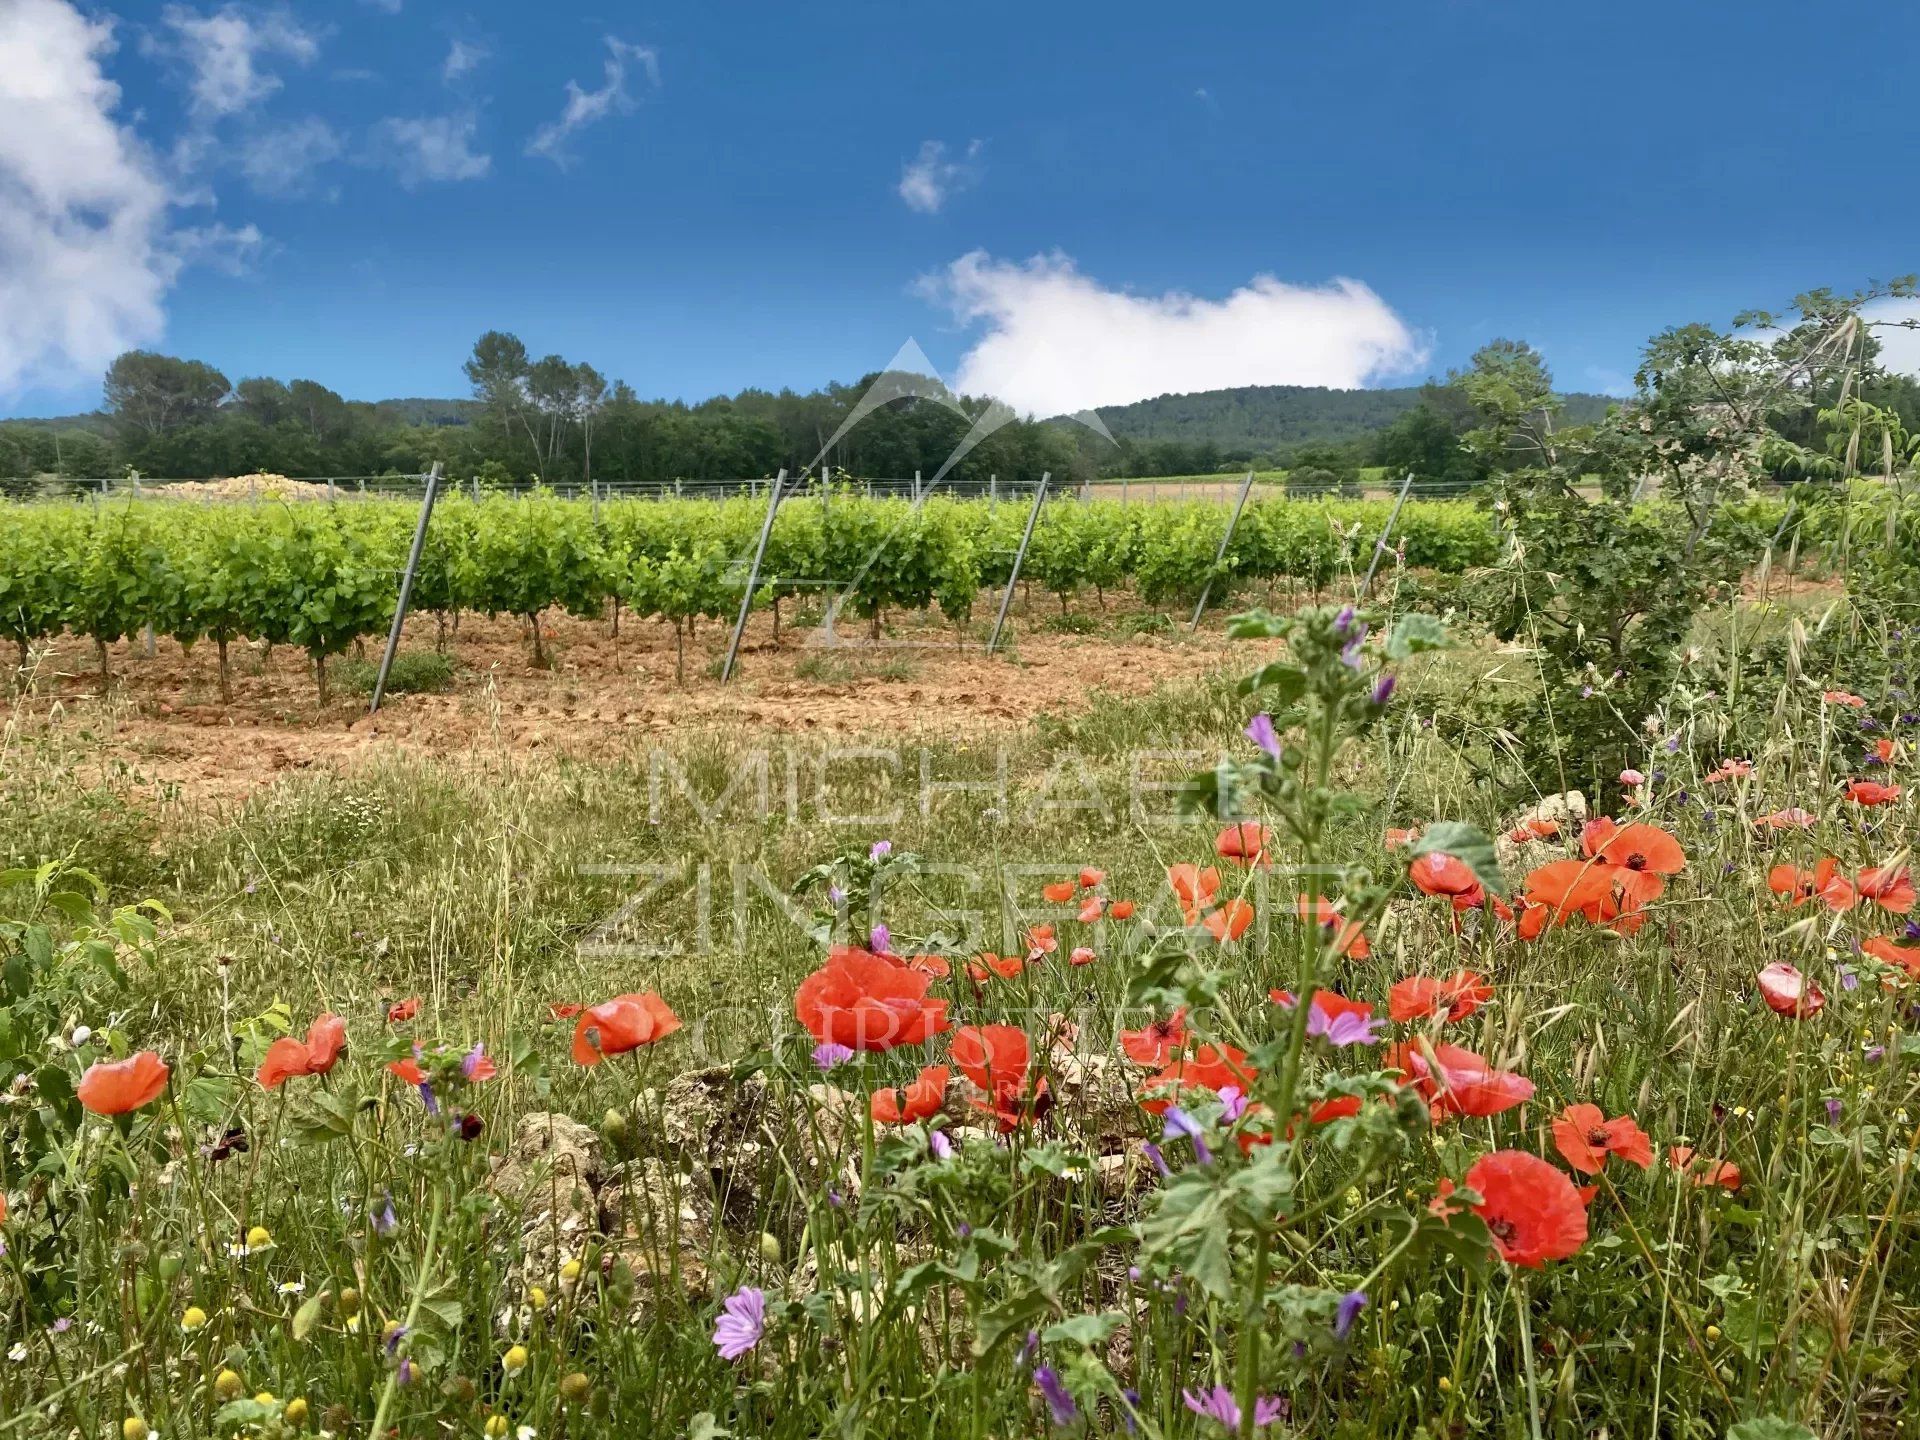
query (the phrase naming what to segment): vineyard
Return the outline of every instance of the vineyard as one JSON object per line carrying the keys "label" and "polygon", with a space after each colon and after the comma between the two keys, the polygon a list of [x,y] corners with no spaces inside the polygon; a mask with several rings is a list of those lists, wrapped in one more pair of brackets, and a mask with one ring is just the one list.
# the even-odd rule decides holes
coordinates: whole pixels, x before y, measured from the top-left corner
{"label": "vineyard", "polygon": [[[15,642],[24,667],[33,646],[64,633],[94,642],[106,680],[107,646],[144,632],[215,647],[226,692],[228,647],[239,639],[308,651],[325,699],[327,661],[390,623],[418,508],[402,502],[188,506],[133,500],[10,507],[0,537],[0,637]],[[447,497],[434,510],[410,607],[439,617],[443,639],[462,613],[521,617],[529,626],[536,661],[544,661],[542,613],[666,621],[680,646],[694,622],[736,616],[766,505],[764,499],[590,502],[540,496]],[[1237,586],[1285,579],[1314,590],[1365,566],[1393,511],[1389,501],[1253,501],[1220,554],[1229,513],[1217,503],[1142,505],[1063,499],[1044,505],[1020,577],[1066,605],[1126,588],[1148,605],[1191,604],[1210,584],[1213,603],[1225,603]],[[888,614],[934,610],[957,627],[970,620],[983,589],[1007,584],[1029,507],[936,497],[918,503],[835,494],[792,499],[777,511],[752,603],[772,611],[776,635],[786,605],[863,620],[876,635]],[[1503,543],[1490,513],[1465,501],[1414,501],[1401,509],[1388,544],[1405,566],[1455,574],[1496,561]]]}

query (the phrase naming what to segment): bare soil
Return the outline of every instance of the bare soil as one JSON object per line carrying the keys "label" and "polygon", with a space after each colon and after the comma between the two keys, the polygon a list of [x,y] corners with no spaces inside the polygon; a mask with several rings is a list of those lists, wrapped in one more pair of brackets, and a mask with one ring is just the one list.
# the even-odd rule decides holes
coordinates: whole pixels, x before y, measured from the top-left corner
{"label": "bare soil", "polygon": [[[445,641],[457,673],[446,693],[390,695],[377,716],[341,683],[352,654],[329,661],[334,694],[325,708],[318,704],[311,665],[304,651],[236,644],[229,652],[233,702],[221,702],[214,646],[205,641],[187,650],[162,638],[150,659],[138,639],[109,647],[110,687],[102,696],[93,644],[67,637],[37,654],[0,745],[0,767],[26,741],[46,741],[91,770],[190,801],[235,801],[287,774],[325,767],[345,771],[382,756],[410,754],[481,760],[542,754],[608,759],[663,735],[718,728],[794,733],[956,735],[1024,724],[1043,712],[1068,713],[1087,707],[1098,693],[1140,697],[1172,679],[1203,674],[1225,663],[1230,644],[1217,628],[1149,635],[1073,635],[1022,623],[1000,655],[988,658],[980,638],[913,616],[873,641],[864,622],[843,623],[837,643],[826,643],[819,629],[783,628],[776,646],[769,615],[752,616],[733,681],[722,687],[717,678],[730,626],[704,622],[687,648],[685,685],[676,683],[673,633],[663,622],[622,619],[617,640],[607,622],[547,614],[541,621],[548,666],[535,666],[530,632],[520,620],[466,616]],[[432,650],[439,639],[436,619],[417,615],[407,623],[402,650]],[[364,658],[377,662],[381,642],[369,639]]]}

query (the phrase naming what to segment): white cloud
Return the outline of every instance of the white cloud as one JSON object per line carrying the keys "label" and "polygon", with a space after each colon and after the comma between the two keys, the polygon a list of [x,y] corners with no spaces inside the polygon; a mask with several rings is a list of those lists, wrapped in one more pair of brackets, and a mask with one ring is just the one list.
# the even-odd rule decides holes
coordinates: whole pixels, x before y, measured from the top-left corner
{"label": "white cloud", "polygon": [[1862,316],[1869,324],[1870,333],[1879,343],[1879,365],[1890,371],[1920,376],[1920,298],[1889,298],[1871,302],[1862,308]]}
{"label": "white cloud", "polygon": [[630,111],[636,103],[627,86],[629,64],[639,64],[651,89],[660,85],[657,51],[607,36],[605,42],[608,54],[603,66],[604,84],[599,90],[585,90],[574,80],[566,82],[567,103],[558,119],[540,127],[527,144],[525,154],[546,157],[563,168],[570,162],[565,148],[567,140],[577,131],[612,114]]}
{"label": "white cloud", "polygon": [[897,192],[910,209],[927,214],[938,213],[950,196],[973,185],[979,178],[980,168],[977,162],[983,143],[976,138],[968,146],[963,159],[949,159],[944,141],[924,140],[916,157],[903,166]]}
{"label": "white cloud", "polygon": [[1295,286],[1262,274],[1219,301],[1176,292],[1147,297],[1107,288],[1078,272],[1069,258],[1058,253],[1014,264],[975,250],[920,283],[924,296],[949,304],[962,324],[985,323],[987,331],[963,356],[955,381],[964,393],[995,396],[1027,414],[1058,415],[1160,395],[1258,384],[1295,384],[1355,388],[1377,378],[1415,370],[1427,359],[1426,343],[1377,294],[1357,280],[1338,278],[1323,286]]}
{"label": "white cloud", "polygon": [[385,118],[374,127],[374,160],[393,169],[403,185],[410,189],[426,182],[455,181],[479,178],[489,172],[492,157],[471,148],[477,129],[477,118],[469,112],[438,116]]}
{"label": "white cloud", "polygon": [[88,19],[66,0],[7,0],[0,4],[0,394],[30,385],[69,384],[101,369],[120,351],[156,340],[164,326],[163,300],[183,262],[167,224],[171,196],[154,160],[128,128],[115,120],[121,90],[104,75],[101,60],[115,48],[110,21]]}
{"label": "white cloud", "polygon": [[489,52],[485,46],[456,37],[452,42],[442,67],[442,76],[444,81],[451,84],[473,71],[488,57]]}
{"label": "white cloud", "polygon": [[339,136],[327,122],[315,115],[288,124],[256,131],[241,143],[238,154],[239,169],[252,187],[261,194],[283,197],[300,196],[311,192],[314,170],[340,156],[344,147]]}
{"label": "white cloud", "polygon": [[204,14],[179,4],[168,4],[160,19],[170,38],[148,37],[143,48],[159,57],[184,63],[190,70],[189,87],[192,111],[204,121],[235,114],[256,104],[282,87],[282,81],[263,64],[272,57],[283,57],[299,64],[309,64],[319,53],[318,39],[284,12],[271,10],[251,15],[234,4]]}

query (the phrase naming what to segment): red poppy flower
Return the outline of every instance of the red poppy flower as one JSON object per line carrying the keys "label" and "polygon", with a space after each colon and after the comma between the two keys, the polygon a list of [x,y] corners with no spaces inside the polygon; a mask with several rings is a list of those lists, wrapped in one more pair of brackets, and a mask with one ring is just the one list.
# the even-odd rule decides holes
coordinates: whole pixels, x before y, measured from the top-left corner
{"label": "red poppy flower", "polygon": [[1837,690],[1825,690],[1822,695],[1823,701],[1829,704],[1840,705],[1855,709],[1864,708],[1867,703],[1864,698],[1848,692]]}
{"label": "red poppy flower", "polygon": [[1418,826],[1408,828],[1389,828],[1385,830],[1383,838],[1385,847],[1389,849],[1400,848],[1410,844],[1417,840],[1421,832]]}
{"label": "red poppy flower", "polygon": [[1054,926],[1050,923],[1034,925],[1026,934],[1029,948],[1028,959],[1038,960],[1043,954],[1051,954],[1056,950],[1058,943]]}
{"label": "red poppy flower", "polygon": [[399,1024],[412,1020],[418,1013],[422,1003],[420,997],[414,996],[391,1005],[386,1014],[387,1024]]}
{"label": "red poppy flower", "polygon": [[1693,1183],[1698,1186],[1717,1186],[1731,1192],[1738,1192],[1744,1179],[1738,1167],[1729,1162],[1716,1159],[1696,1160],[1696,1153],[1690,1146],[1676,1145],[1669,1149],[1669,1163],[1683,1173],[1692,1172]]}
{"label": "red poppy flower", "polygon": [[1889,964],[1905,969],[1910,977],[1920,980],[1920,947],[1902,946],[1887,937],[1874,937],[1862,942],[1861,949],[1863,953]]}
{"label": "red poppy flower", "polygon": [[988,1095],[987,1101],[974,1101],[975,1108],[994,1115],[1003,1134],[1012,1132],[1023,1121],[1042,1117],[1052,1103],[1044,1080],[1029,1088],[1030,1044],[1026,1033],[1016,1026],[997,1025],[965,1026],[954,1032],[949,1056],[973,1084]]}
{"label": "red poppy flower", "polygon": [[1216,838],[1215,847],[1217,856],[1244,866],[1271,864],[1270,850],[1273,836],[1268,828],[1255,822],[1243,821],[1229,825],[1221,830]]}
{"label": "red poppy flower", "polygon": [[1614,1155],[1643,1169],[1650,1167],[1652,1158],[1650,1139],[1632,1118],[1624,1116],[1608,1120],[1598,1106],[1583,1103],[1570,1105],[1551,1123],[1555,1147],[1571,1168],[1584,1174],[1596,1174],[1603,1168],[1609,1155]]}
{"label": "red poppy flower", "polygon": [[564,1021],[572,1019],[580,1014],[587,1007],[581,1002],[555,1002],[549,1004],[548,1008],[550,1017],[556,1021]]}
{"label": "red poppy flower", "polygon": [[1429,852],[1415,858],[1409,868],[1409,878],[1424,894],[1454,896],[1467,894],[1482,888],[1474,872],[1463,860],[1438,852]]}
{"label": "red poppy flower", "polygon": [[1138,1064],[1164,1066],[1186,1046],[1190,1038],[1190,1032],[1185,1022],[1186,1009],[1182,1007],[1165,1020],[1155,1021],[1140,1029],[1123,1031],[1119,1037],[1122,1053]]}
{"label": "red poppy flower", "polygon": [[1120,900],[1112,903],[1108,910],[1110,917],[1116,920],[1126,920],[1131,918],[1135,912],[1136,906],[1133,900]]}
{"label": "red poppy flower", "polygon": [[1013,978],[1023,973],[1027,963],[1026,957],[1016,955],[1001,956],[992,952],[984,952],[967,965],[967,975],[976,985],[983,984],[992,977]]}
{"label": "red poppy flower", "polygon": [[104,1115],[120,1115],[140,1109],[156,1100],[166,1088],[170,1073],[169,1067],[154,1051],[141,1051],[124,1060],[113,1062],[97,1062],[89,1066],[76,1088],[76,1095],[83,1107],[93,1113]]}
{"label": "red poppy flower", "polygon": [[938,1114],[943,1107],[950,1072],[946,1065],[931,1065],[922,1069],[914,1081],[906,1088],[888,1088],[877,1091],[871,1096],[870,1113],[876,1123],[894,1125],[908,1124]]}
{"label": "red poppy flower", "polygon": [[1151,1097],[1141,1101],[1141,1107],[1150,1113],[1161,1114],[1188,1090],[1197,1088],[1218,1092],[1229,1086],[1237,1087],[1243,1094],[1248,1092],[1258,1072],[1247,1064],[1246,1055],[1235,1047],[1222,1045],[1203,1045],[1191,1054],[1176,1060],[1147,1081],[1144,1087]]}
{"label": "red poppy flower", "polygon": [[605,1058],[623,1054],[643,1046],[654,1044],[681,1028],[680,1020],[657,994],[650,992],[625,994],[582,1011],[578,1018],[572,1042],[572,1059],[584,1066],[595,1066]]}
{"label": "red poppy flower", "polygon": [[1895,757],[1897,750],[1897,744],[1892,738],[1880,738],[1875,745],[1875,757],[1883,764],[1891,764]]}
{"label": "red poppy flower", "polygon": [[948,1029],[947,1001],[926,998],[931,976],[853,947],[834,947],[825,966],[802,981],[795,994],[795,1017],[820,1043],[839,1043],[855,1050],[882,1052],[900,1045],[917,1045]]}
{"label": "red poppy flower", "polygon": [[1523,1151],[1502,1150],[1481,1157],[1464,1175],[1465,1185],[1483,1197],[1472,1209],[1487,1225],[1504,1260],[1524,1268],[1539,1269],[1547,1261],[1567,1258],[1580,1251],[1588,1237],[1587,1211],[1570,1179],[1549,1162]]}
{"label": "red poppy flower", "polygon": [[1357,1096],[1343,1096],[1329,1099],[1316,1104],[1308,1113],[1309,1123],[1316,1125],[1328,1123],[1334,1120],[1358,1115],[1362,1107],[1362,1098]]}
{"label": "red poppy flower", "polygon": [[1096,952],[1090,947],[1084,946],[1074,947],[1069,956],[1069,963],[1075,967],[1083,966],[1093,963],[1097,958]]}
{"label": "red poppy flower", "polygon": [[1346,920],[1344,913],[1333,903],[1324,898],[1300,895],[1295,909],[1302,920],[1309,920],[1321,927],[1330,949],[1337,955],[1363,960],[1370,957],[1371,947],[1362,927]]}
{"label": "red poppy flower", "polygon": [[1043,899],[1051,903],[1062,903],[1072,899],[1076,892],[1075,883],[1070,880],[1046,884],[1042,888]]}
{"label": "red poppy flower", "polygon": [[1255,914],[1252,904],[1241,898],[1235,896],[1218,909],[1209,911],[1201,922],[1218,943],[1225,944],[1238,940],[1252,924]]}
{"label": "red poppy flower", "polygon": [[1460,1047],[1444,1044],[1431,1047],[1431,1059],[1425,1046],[1401,1045],[1390,1048],[1383,1060],[1383,1069],[1400,1073],[1429,1103],[1435,1120],[1454,1114],[1484,1119],[1519,1106],[1532,1096],[1535,1086],[1525,1077],[1493,1067],[1484,1057]]}
{"label": "red poppy flower", "polygon": [[1847,783],[1846,796],[1850,801],[1865,806],[1878,806],[1892,803],[1900,799],[1904,789],[1898,784],[1890,785],[1868,780],[1854,780]]}
{"label": "red poppy flower", "polygon": [[427,1079],[426,1072],[415,1057],[407,1057],[387,1063],[386,1069],[392,1074],[405,1083],[417,1086],[425,1084]]}
{"label": "red poppy flower", "polygon": [[1892,913],[1905,914],[1912,910],[1917,896],[1908,870],[1905,866],[1865,868],[1858,873],[1856,885],[1858,894]]}
{"label": "red poppy flower", "polygon": [[1768,877],[1769,890],[1794,905],[1817,898],[1836,912],[1844,912],[1854,905],[1856,896],[1853,884],[1839,871],[1839,861],[1830,857],[1818,862],[1812,870],[1804,870],[1790,864],[1776,865],[1770,869]]}
{"label": "red poppy flower", "polygon": [[1751,775],[1753,768],[1752,762],[1742,759],[1723,759],[1716,768],[1703,777],[1705,783],[1712,784],[1722,783],[1728,780],[1746,778]]}
{"label": "red poppy flower", "polygon": [[1817,815],[1798,807],[1787,807],[1760,817],[1755,822],[1758,827],[1775,830],[1810,828],[1817,823]]}
{"label": "red poppy flower", "polygon": [[1193,913],[1200,907],[1211,903],[1219,888],[1220,878],[1217,869],[1209,867],[1203,870],[1189,862],[1168,866],[1167,873],[1169,884],[1189,916],[1188,924],[1194,923]]}
{"label": "red poppy flower", "polygon": [[256,1079],[265,1089],[275,1089],[290,1078],[308,1075],[324,1075],[334,1068],[345,1045],[346,1024],[343,1018],[330,1013],[322,1013],[311,1025],[304,1042],[291,1036],[276,1039],[269,1047],[256,1073]]}
{"label": "red poppy flower", "polygon": [[945,978],[951,973],[950,963],[945,957],[933,954],[918,954],[907,958],[905,964],[911,969],[934,978]]}
{"label": "red poppy flower", "polygon": [[1084,867],[1079,871],[1078,882],[1083,889],[1092,889],[1103,883],[1106,877],[1104,871],[1093,867]]}
{"label": "red poppy flower", "polygon": [[1794,967],[1782,961],[1767,966],[1758,973],[1757,981],[1763,1000],[1775,1012],[1794,1018],[1810,1018],[1823,1008],[1826,999],[1820,988]]}
{"label": "red poppy flower", "polygon": [[1099,895],[1089,895],[1083,900],[1076,917],[1081,924],[1091,924],[1099,920],[1105,909],[1106,902]]}
{"label": "red poppy flower", "polygon": [[1462,969],[1449,978],[1410,977],[1394,983],[1389,992],[1389,1018],[1396,1022],[1403,1022],[1442,1012],[1449,1021],[1458,1020],[1470,1015],[1493,997],[1493,986],[1483,975]]}

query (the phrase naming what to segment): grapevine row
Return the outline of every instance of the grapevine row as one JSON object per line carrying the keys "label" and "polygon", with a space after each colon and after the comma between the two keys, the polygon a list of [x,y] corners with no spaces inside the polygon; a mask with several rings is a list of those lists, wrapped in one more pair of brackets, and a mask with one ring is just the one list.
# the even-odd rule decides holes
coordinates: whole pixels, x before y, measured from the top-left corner
{"label": "grapevine row", "polygon": [[[0,514],[0,638],[16,642],[24,664],[31,646],[64,632],[96,642],[104,671],[108,645],[149,628],[187,645],[208,640],[219,652],[224,694],[228,644],[239,639],[306,649],[325,695],[325,661],[389,623],[417,511],[408,503],[372,501],[201,507],[153,500],[7,507]],[[434,511],[411,604],[446,621],[464,612],[520,616],[532,625],[537,659],[544,659],[539,615],[555,607],[586,618],[614,612],[667,621],[681,639],[695,618],[733,618],[765,510],[764,500],[584,502],[540,496],[447,497]],[[1193,598],[1211,578],[1219,601],[1238,583],[1289,577],[1316,587],[1365,564],[1392,507],[1385,501],[1269,500],[1250,503],[1218,568],[1214,562],[1228,513],[1216,503],[1137,506],[1065,499],[1043,507],[1022,578],[1061,598],[1131,585],[1150,606]],[[965,622],[982,588],[1006,584],[1027,507],[936,497],[920,503],[837,494],[796,497],[782,506],[773,525],[754,604],[775,606],[790,596],[843,597],[838,613],[878,622],[884,611],[937,609],[953,623]],[[1462,501],[1418,501],[1405,506],[1393,536],[1408,564],[1453,573],[1494,560],[1500,540],[1486,512]]]}

